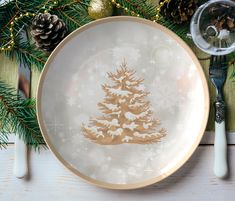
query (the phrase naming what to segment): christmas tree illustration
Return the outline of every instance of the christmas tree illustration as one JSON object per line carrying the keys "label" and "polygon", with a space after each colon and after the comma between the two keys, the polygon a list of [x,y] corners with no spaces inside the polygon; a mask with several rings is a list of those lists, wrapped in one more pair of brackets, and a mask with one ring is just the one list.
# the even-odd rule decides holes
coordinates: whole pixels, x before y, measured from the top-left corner
{"label": "christmas tree illustration", "polygon": [[150,102],[146,98],[150,92],[146,92],[143,83],[145,79],[136,78],[134,70],[129,69],[126,62],[123,62],[119,69],[114,73],[108,73],[108,78],[115,84],[111,85],[103,84],[102,88],[106,95],[102,102],[97,103],[99,108],[104,115],[96,118],[91,118],[88,125],[82,124],[81,130],[84,136],[96,143],[104,145],[113,145],[125,143],[129,143],[146,144],[158,142],[163,137],[167,134],[164,128],[156,130],[160,123],[159,119],[154,118]]}

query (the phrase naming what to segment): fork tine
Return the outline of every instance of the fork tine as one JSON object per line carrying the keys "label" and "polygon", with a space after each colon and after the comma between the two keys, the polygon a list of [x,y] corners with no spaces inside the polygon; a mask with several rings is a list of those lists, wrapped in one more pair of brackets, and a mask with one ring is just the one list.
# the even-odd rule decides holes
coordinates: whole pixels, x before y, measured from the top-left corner
{"label": "fork tine", "polygon": [[220,60],[221,60],[220,63],[221,67],[224,67],[226,64],[227,60],[225,55],[221,55],[223,56],[219,56],[221,57]]}
{"label": "fork tine", "polygon": [[224,65],[227,61],[227,59],[225,58],[227,58],[224,54],[223,56],[223,63]]}
{"label": "fork tine", "polygon": [[220,57],[220,62],[219,63],[221,67],[222,67],[222,66],[224,62],[224,58],[222,54]]}
{"label": "fork tine", "polygon": [[217,56],[218,60],[219,61],[217,61],[219,66],[221,67],[221,66],[223,62],[223,56],[219,55],[221,56]]}
{"label": "fork tine", "polygon": [[212,55],[210,60],[210,64],[211,66],[215,64],[216,60],[215,61],[216,57],[215,59],[216,56]]}
{"label": "fork tine", "polygon": [[227,65],[227,59],[225,55],[218,56],[212,55],[210,61],[210,66],[213,68],[220,68]]}

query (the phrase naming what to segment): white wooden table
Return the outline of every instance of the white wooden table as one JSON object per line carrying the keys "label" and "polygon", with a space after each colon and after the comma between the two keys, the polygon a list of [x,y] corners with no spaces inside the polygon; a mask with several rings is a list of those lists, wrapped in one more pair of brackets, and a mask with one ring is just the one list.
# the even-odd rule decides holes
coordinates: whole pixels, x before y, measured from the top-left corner
{"label": "white wooden table", "polygon": [[178,171],[170,177],[159,183],[142,189],[134,190],[122,191],[102,189],[87,183],[66,169],[53,155],[49,150],[42,150],[40,154],[33,151],[29,152],[29,167],[30,173],[28,178],[22,179],[15,178],[12,173],[14,156],[14,143],[9,143],[7,150],[0,150],[0,201],[111,201],[158,201],[209,201],[235,201],[235,133],[228,133],[228,138],[229,144],[228,148],[230,172],[229,178],[222,180],[215,177],[212,170],[213,164],[213,133],[206,133],[200,145],[189,161]]}

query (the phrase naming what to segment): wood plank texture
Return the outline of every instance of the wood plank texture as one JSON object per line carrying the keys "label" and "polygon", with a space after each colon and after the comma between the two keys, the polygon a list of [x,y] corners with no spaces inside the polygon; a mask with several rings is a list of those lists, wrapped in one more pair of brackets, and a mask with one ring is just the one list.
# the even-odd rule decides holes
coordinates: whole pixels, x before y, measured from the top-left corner
{"label": "wood plank texture", "polygon": [[[210,131],[212,132],[206,131],[200,143],[202,145],[213,145],[214,143],[214,132]],[[235,132],[228,132],[226,133],[227,137],[227,143],[230,145],[235,145]]]}
{"label": "wood plank texture", "polygon": [[49,150],[44,150],[39,154],[31,152],[29,156],[30,177],[24,180],[17,179],[13,176],[12,172],[14,156],[14,145],[9,145],[8,149],[0,151],[0,201],[40,201],[44,200],[49,201],[88,201],[92,200],[99,201],[149,201],[180,201],[184,200],[197,201],[234,201],[235,193],[235,146],[229,146],[230,172],[230,177],[226,180],[221,180],[215,177],[212,170],[213,162],[213,146],[200,146],[188,162],[176,173],[165,180],[159,183],[146,188],[137,190],[121,191],[110,190],[102,189],[86,183],[63,167],[52,154]]}
{"label": "wood plank texture", "polygon": [[0,53],[0,80],[2,80],[4,81],[13,87],[17,87],[18,75],[18,64],[14,61],[11,60],[7,57]]}

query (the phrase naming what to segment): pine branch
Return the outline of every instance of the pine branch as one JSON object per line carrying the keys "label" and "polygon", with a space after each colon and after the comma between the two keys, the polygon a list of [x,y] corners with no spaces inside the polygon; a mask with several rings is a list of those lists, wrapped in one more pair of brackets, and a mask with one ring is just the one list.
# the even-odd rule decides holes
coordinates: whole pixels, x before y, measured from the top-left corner
{"label": "pine branch", "polygon": [[[155,19],[156,11],[156,5],[150,4],[148,3],[144,0],[117,0],[116,2],[123,6],[124,8],[128,8],[129,11],[126,13],[129,15],[131,15],[131,11],[133,11],[141,17],[145,19],[153,20]],[[162,17],[161,17],[158,23],[168,28],[178,35],[180,37],[187,42],[190,40],[187,38],[187,34],[189,31],[189,24],[186,23],[182,25],[178,25],[169,20]]]}
{"label": "pine branch", "polygon": [[[15,47],[11,50],[6,50],[5,54],[12,59],[16,59],[19,63],[23,63],[31,67],[36,67],[40,71],[42,70],[45,63],[49,55],[46,54],[40,50],[39,51],[28,37],[27,41],[21,40],[19,32],[29,32],[33,17],[34,16],[30,15],[25,17],[21,20],[15,21],[14,30],[14,34],[18,34],[15,40]],[[0,19],[0,45],[7,44],[10,40],[9,24],[16,15],[20,12],[26,12],[38,14],[37,13],[43,12],[43,5],[49,5],[54,2],[50,0],[36,0],[32,1],[18,0],[16,1],[12,1],[8,4],[5,5],[0,8],[0,14],[5,17]],[[90,0],[75,1],[73,0],[61,0],[56,7],[52,7],[54,8],[49,13],[58,15],[66,24],[70,32],[74,31],[77,28],[87,23],[92,21],[88,14],[87,9]]]}
{"label": "pine branch", "polygon": [[153,19],[156,14],[156,6],[148,3],[147,2],[146,0],[117,0],[115,1],[124,7],[124,8],[128,8],[129,11],[126,13],[129,15],[131,15],[131,11],[133,11],[138,14],[140,15],[140,17],[151,20],[153,20]]}
{"label": "pine branch", "polygon": [[[17,13],[17,9],[14,1],[10,1],[9,3],[3,6],[0,6],[0,31],[1,33],[3,28],[4,29],[11,21],[13,16]],[[5,17],[2,17],[3,16]]]}
{"label": "pine branch", "polygon": [[41,144],[45,146],[44,140],[40,132],[40,129],[38,125],[36,114],[35,103],[35,99],[28,99],[22,100],[17,94],[15,89],[9,86],[2,81],[0,81],[0,120],[1,124],[0,131],[0,148],[6,147],[7,142],[9,133],[13,133],[19,136],[26,143],[31,147],[38,150]]}
{"label": "pine branch", "polygon": [[59,7],[54,9],[54,14],[58,15],[65,23],[67,26],[70,32],[71,32],[78,28],[79,27],[92,21],[87,11],[88,5],[90,0],[85,0],[75,3],[74,4],[74,0],[68,0],[57,6]]}
{"label": "pine branch", "polygon": [[166,18],[161,17],[159,21],[159,25],[160,24],[169,29],[175,33],[181,38],[185,41],[188,42],[192,40],[188,38],[187,39],[187,35],[189,32],[189,25],[190,24],[186,23],[182,25],[179,25],[175,24],[169,20],[165,19]]}
{"label": "pine branch", "polygon": [[5,54],[12,59],[17,59],[15,60],[19,63],[22,63],[32,68],[36,68],[39,71],[41,71],[47,59],[48,55],[45,53],[37,49],[34,44],[28,44],[28,42],[18,42],[12,51],[6,51]]}

